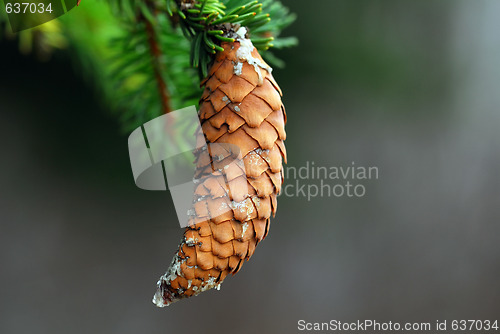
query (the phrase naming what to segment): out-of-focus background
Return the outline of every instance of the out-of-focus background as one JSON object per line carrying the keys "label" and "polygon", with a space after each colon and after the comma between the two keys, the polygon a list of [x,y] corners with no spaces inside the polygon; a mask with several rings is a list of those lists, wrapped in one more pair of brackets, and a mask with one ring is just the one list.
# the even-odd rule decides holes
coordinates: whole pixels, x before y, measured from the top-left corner
{"label": "out-of-focus background", "polygon": [[147,192],[134,187],[127,150],[127,135],[120,132],[119,121],[97,102],[96,93],[63,54],[41,63],[32,55],[19,55],[16,41],[3,40],[0,45],[0,136],[3,142],[0,169],[0,333],[70,333],[296,333],[298,319],[310,322],[369,320],[401,322],[464,319],[497,319],[500,306],[500,33],[500,1],[492,0],[375,1],[325,0],[312,2],[284,1],[300,17],[285,33],[299,37],[301,46],[276,53],[288,63],[286,69],[273,72],[283,90],[287,113],[289,166],[300,167],[313,160],[317,166],[378,166],[381,178],[366,183],[367,194],[362,198],[335,197],[311,198],[280,196],[278,215],[273,221],[269,235],[240,273],[224,282],[220,291],[210,291],[159,310],[151,302],[157,279],[168,266],[181,235],[168,192]]}

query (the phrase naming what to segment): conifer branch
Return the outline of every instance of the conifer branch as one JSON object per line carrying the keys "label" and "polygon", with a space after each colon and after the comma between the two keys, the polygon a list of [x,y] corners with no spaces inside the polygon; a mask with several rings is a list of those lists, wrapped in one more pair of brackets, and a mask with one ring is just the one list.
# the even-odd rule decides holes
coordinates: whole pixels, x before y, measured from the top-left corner
{"label": "conifer branch", "polygon": [[149,50],[151,55],[151,60],[161,104],[163,113],[165,114],[171,112],[170,98],[167,86],[162,74],[163,70],[164,70],[163,65],[160,60],[162,56],[162,51],[158,42],[156,35],[155,29],[150,21],[146,19],[141,14],[141,19],[144,20],[148,39]]}
{"label": "conifer branch", "polygon": [[[26,36],[43,36],[34,40],[33,50],[44,50],[49,53],[56,50],[67,50],[74,53],[73,60],[86,80],[105,98],[106,106],[116,113],[123,125],[123,130],[127,132],[164,113],[198,103],[202,90],[199,85],[199,76],[204,77],[212,63],[214,54],[221,51],[221,44],[232,38],[225,33],[238,26],[245,26],[255,47],[262,51],[270,47],[276,48],[292,46],[298,41],[292,37],[282,38],[279,33],[296,18],[279,0],[106,0],[90,3],[84,1],[77,15],[67,15],[13,36],[18,38],[20,49],[26,48]],[[7,13],[0,11],[0,39],[8,35]],[[279,67],[283,62],[266,50],[261,54],[270,65]]]}
{"label": "conifer branch", "polygon": [[[277,0],[233,0],[167,0],[167,10],[170,15],[178,17],[183,32],[186,38],[191,41],[191,62],[192,66],[199,69],[199,74],[201,78],[205,77],[214,55],[218,51],[222,51],[220,44],[224,42],[234,42],[233,34],[241,27],[245,27],[254,46],[258,49],[265,51],[272,47],[278,48],[296,45],[298,41],[294,38],[279,38],[280,31],[295,20],[295,16]],[[279,66],[280,61],[274,57],[269,57],[271,62]]]}

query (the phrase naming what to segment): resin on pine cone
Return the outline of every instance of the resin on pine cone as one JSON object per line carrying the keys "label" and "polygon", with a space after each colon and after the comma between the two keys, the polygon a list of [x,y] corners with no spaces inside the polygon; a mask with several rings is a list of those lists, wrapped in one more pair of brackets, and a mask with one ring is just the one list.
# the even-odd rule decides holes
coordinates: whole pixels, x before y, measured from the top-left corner
{"label": "resin on pine cone", "polygon": [[[198,140],[206,142],[208,149],[197,151],[195,179],[201,180],[196,186],[190,223],[185,231],[178,251],[165,275],[160,278],[153,301],[158,307],[163,307],[183,298],[193,296],[212,288],[218,288],[228,274],[235,274],[240,270],[244,260],[248,260],[254,252],[256,245],[265,238],[269,230],[270,218],[277,211],[277,198],[283,181],[282,160],[286,161],[286,153],[284,144],[286,115],[281,99],[282,92],[271,74],[272,69],[263,61],[257,50],[245,36],[246,30],[241,28],[234,43],[222,43],[224,51],[217,54],[207,77],[201,83],[205,88],[200,101],[199,116],[203,133],[198,134]],[[228,163],[235,160],[235,153],[244,164]]]}

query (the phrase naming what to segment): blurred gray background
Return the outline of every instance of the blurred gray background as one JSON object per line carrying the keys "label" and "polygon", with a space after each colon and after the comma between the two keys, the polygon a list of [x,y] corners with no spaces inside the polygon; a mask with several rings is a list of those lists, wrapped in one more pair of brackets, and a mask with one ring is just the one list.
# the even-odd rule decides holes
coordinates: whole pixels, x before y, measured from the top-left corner
{"label": "blurred gray background", "polygon": [[500,0],[400,1],[350,0],[284,1],[300,18],[286,33],[300,37],[300,47],[276,53],[287,62],[287,69],[273,72],[284,92],[288,116],[287,124],[289,165],[299,167],[310,161],[322,166],[362,165],[379,167],[380,180],[368,182],[365,198],[299,198],[280,196],[278,215],[273,221],[269,235],[240,273],[224,282],[220,291],[211,291],[160,310],[151,303],[157,277],[168,267],[181,235],[168,192],[146,192],[135,187],[129,165],[126,135],[120,134],[118,122],[94,100],[92,92],[73,71],[68,60],[56,58],[43,64],[28,56],[19,56],[13,43],[1,43],[0,68],[0,135],[3,143],[0,170],[0,333],[107,333],[297,333],[297,320],[315,321],[371,319],[396,322],[465,319],[499,319],[500,302],[500,130]]}

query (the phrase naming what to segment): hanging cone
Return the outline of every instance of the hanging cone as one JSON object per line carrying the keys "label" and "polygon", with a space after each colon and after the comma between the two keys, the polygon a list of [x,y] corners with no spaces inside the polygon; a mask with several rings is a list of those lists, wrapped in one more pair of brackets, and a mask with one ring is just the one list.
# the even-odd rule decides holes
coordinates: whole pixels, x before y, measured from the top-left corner
{"label": "hanging cone", "polygon": [[[202,83],[205,89],[200,102],[199,115],[203,133],[199,138],[208,144],[208,149],[197,153],[197,178],[205,180],[196,185],[194,205],[195,216],[191,218],[191,225],[187,227],[178,250],[166,274],[161,277],[153,301],[158,307],[163,307],[183,298],[193,296],[212,288],[218,288],[228,274],[235,274],[240,270],[244,260],[248,260],[253,254],[256,246],[268,233],[271,214],[275,214],[277,207],[277,196],[281,190],[283,178],[282,159],[286,160],[286,153],[284,144],[286,115],[281,99],[282,92],[271,74],[272,69],[264,62],[250,40],[241,35],[234,43],[222,43],[224,51],[217,54],[208,76]],[[237,145],[245,167],[238,169],[235,163],[222,174],[214,173],[228,165],[224,163],[229,155],[219,156],[219,147],[212,144],[228,144]],[[224,212],[218,213],[221,207],[230,208]],[[208,174],[215,176],[204,179]]]}

